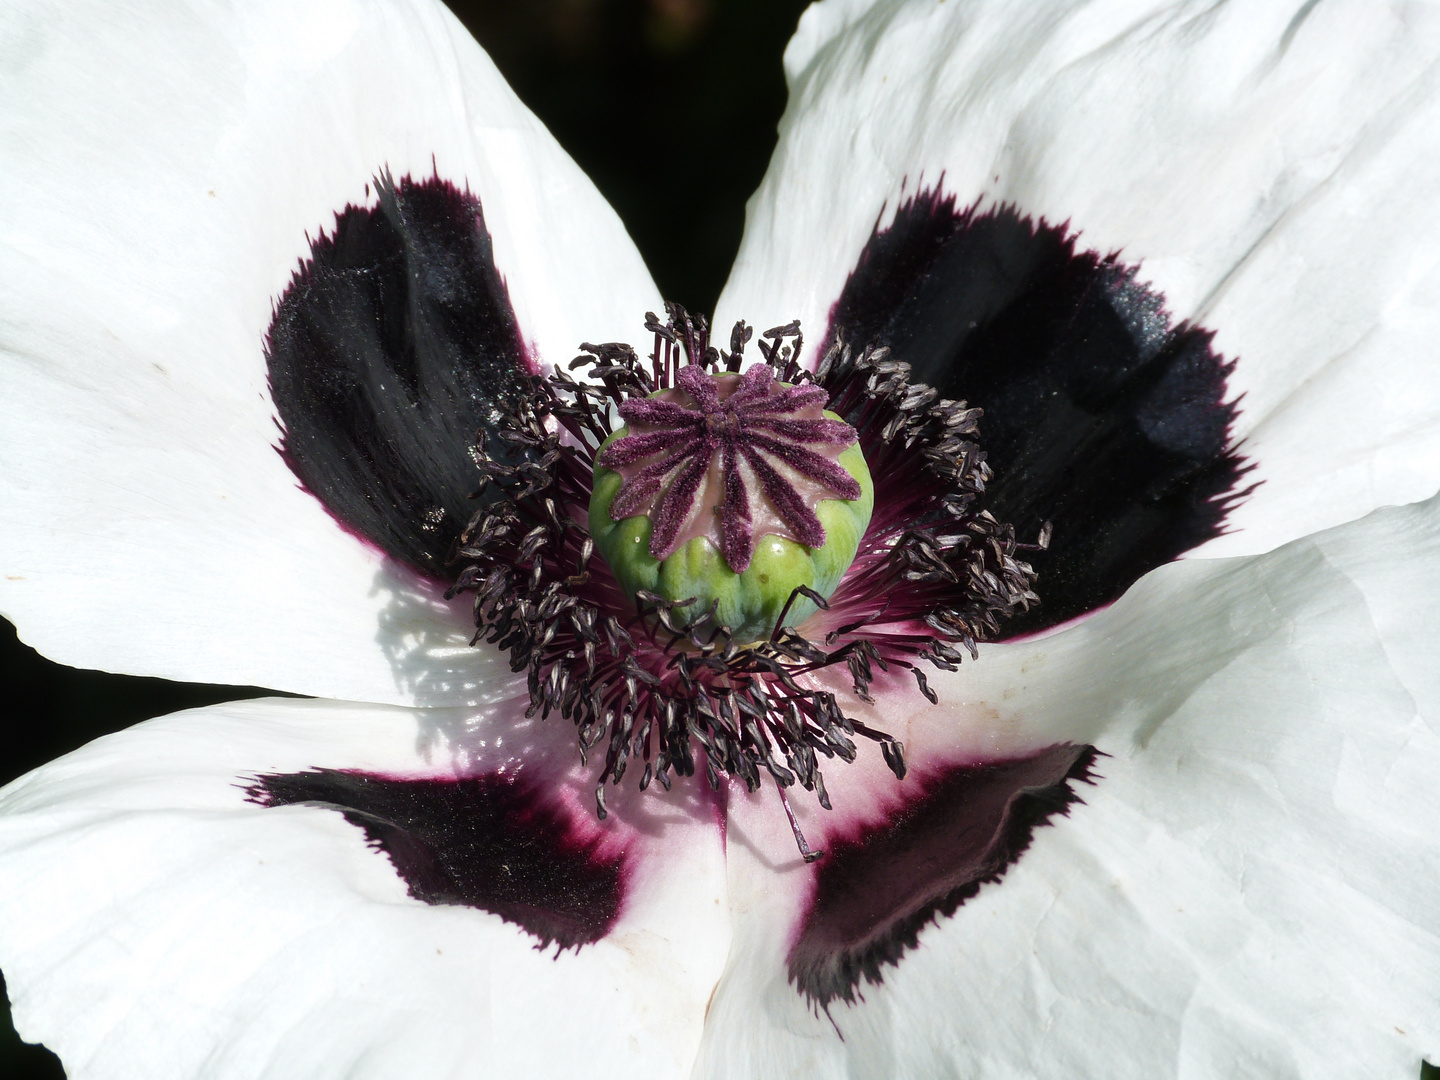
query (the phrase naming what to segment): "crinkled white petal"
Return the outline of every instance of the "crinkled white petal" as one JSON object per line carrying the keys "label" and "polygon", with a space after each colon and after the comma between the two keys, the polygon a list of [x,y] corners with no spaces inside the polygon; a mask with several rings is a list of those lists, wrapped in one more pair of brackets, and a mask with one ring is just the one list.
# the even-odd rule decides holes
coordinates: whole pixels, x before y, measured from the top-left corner
{"label": "crinkled white petal", "polygon": [[1104,752],[1096,785],[1078,787],[1085,802],[1036,832],[1031,847],[1005,877],[920,936],[920,944],[854,1007],[837,1002],[817,1016],[787,982],[784,964],[803,887],[797,859],[767,873],[764,838],[777,815],[733,814],[728,847],[737,926],[730,961],[711,1009],[698,1076],[986,1077],[1283,1078],[1416,1077],[1422,1058],[1440,1058],[1440,797],[1434,779],[1440,769],[1440,614],[1440,499],[1428,503],[1387,509],[1260,557],[1178,563],[1153,572],[1110,609],[1047,639],[990,647],[949,684],[948,718],[983,712],[989,723],[1089,735]]}
{"label": "crinkled white petal", "polygon": [[466,184],[480,199],[523,334],[543,362],[568,361],[579,341],[619,339],[659,298],[621,223],[447,10],[432,0],[327,0],[321,3],[133,2],[8,4],[0,18],[0,339],[5,418],[0,430],[0,607],[30,644],[63,663],[181,679],[246,684],[359,700],[444,705],[482,701],[503,662],[463,648],[468,621],[337,526],[280,460],[261,344],[276,301],[315,236],[349,203],[369,204],[367,186],[381,169]]}
{"label": "crinkled white petal", "polygon": [[1428,3],[1351,0],[1216,4],[1194,0],[1049,0],[1021,5],[1001,0],[828,0],[808,10],[785,56],[791,96],[771,170],[748,208],[745,239],[716,316],[718,326],[742,316],[766,328],[799,317],[816,341],[873,226],[885,224],[907,192],[940,183],[962,203],[1004,204],[1080,231],[1082,246],[1142,263],[1140,275],[1164,293],[1171,315],[1216,330],[1215,348],[1240,362],[1228,386],[1242,404],[1235,431],[1263,486],[1229,518],[1235,531],[1201,550],[1215,556],[1256,553],[1387,505],[1427,498],[1440,480],[1440,368],[1432,361],[1440,320],[1440,78],[1440,9]]}
{"label": "crinkled white petal", "polygon": [[[13,783],[0,796],[0,954],[20,1034],[58,1051],[71,1080],[144,1077],[148,1080],[310,1080],[374,1078],[684,1076],[693,1061],[704,1009],[726,955],[723,859],[715,825],[661,807],[628,843],[633,866],[620,919],[606,939],[575,952],[536,951],[533,939],[486,911],[414,901],[388,860],[335,811],[303,806],[265,809],[244,801],[242,778],[260,771],[299,771],[313,766],[434,775],[498,754],[486,720],[465,710],[427,711],[270,699],[175,714],[100,740]],[[537,768],[533,746],[516,759],[520,769]]]}

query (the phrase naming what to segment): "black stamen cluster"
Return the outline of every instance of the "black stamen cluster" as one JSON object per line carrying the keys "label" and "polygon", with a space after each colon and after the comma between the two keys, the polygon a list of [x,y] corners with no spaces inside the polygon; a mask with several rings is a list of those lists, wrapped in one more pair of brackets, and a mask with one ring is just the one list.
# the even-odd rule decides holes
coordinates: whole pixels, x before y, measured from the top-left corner
{"label": "black stamen cluster", "polygon": [[[478,442],[472,451],[488,501],[472,516],[451,555],[460,572],[448,595],[473,591],[476,637],[509,652],[513,671],[526,673],[531,704],[527,715],[558,713],[576,724],[582,763],[603,746],[596,796],[599,817],[606,817],[604,783],[619,783],[632,759],[643,762],[640,788],[703,768],[712,787],[722,774],[739,777],[753,792],[768,771],[781,793],[797,782],[829,809],[819,758],[855,759],[857,735],[877,742],[895,775],[905,776],[904,748],[893,737],[847,716],[833,693],[807,687],[803,676],[822,668],[846,664],[857,697],[867,702],[877,673],[893,664],[912,670],[923,692],[935,700],[912,656],[951,670],[960,659],[956,643],[970,648],[994,632],[1002,615],[1035,601],[1032,570],[1017,558],[1013,530],[972,507],[989,473],[973,436],[979,411],[938,399],[933,389],[908,383],[908,368],[876,350],[833,349],[813,378],[798,362],[803,342],[797,323],[771,329],[758,344],[764,360],[783,382],[814,381],[830,392],[830,407],[857,428],[878,492],[885,491],[851,572],[830,601],[808,592],[832,626],[819,643],[778,622],[768,641],[738,645],[708,610],[697,614],[654,594],[623,596],[586,527],[595,451],[612,432],[620,402],[672,386],[683,358],[708,370],[738,371],[753,328],[737,323],[727,353],[710,346],[706,321],[667,304],[668,322],[646,314],[656,344],[647,364],[625,343],[587,344],[569,368],[588,366],[592,383],[579,383],[561,369],[529,378],[527,391],[499,424],[500,448]],[[796,840],[807,859],[818,857],[795,827]]]}
{"label": "black stamen cluster", "polygon": [[1050,540],[1050,524],[1044,524],[1036,544],[1018,543],[1013,527],[978,506],[992,473],[977,439],[983,410],[941,398],[931,386],[909,382],[910,365],[891,359],[889,348],[867,348],[858,354],[837,341],[820,363],[813,379],[831,394],[830,408],[855,427],[875,483],[877,506],[851,572],[831,599],[831,614],[847,616],[845,623],[828,635],[833,639],[864,627],[890,662],[911,669],[923,694],[935,701],[920,669],[894,655],[907,652],[946,670],[954,670],[963,657],[956,645],[976,656],[976,644],[996,636],[1005,617],[1039,602],[1033,569],[1016,553],[1046,549]]}

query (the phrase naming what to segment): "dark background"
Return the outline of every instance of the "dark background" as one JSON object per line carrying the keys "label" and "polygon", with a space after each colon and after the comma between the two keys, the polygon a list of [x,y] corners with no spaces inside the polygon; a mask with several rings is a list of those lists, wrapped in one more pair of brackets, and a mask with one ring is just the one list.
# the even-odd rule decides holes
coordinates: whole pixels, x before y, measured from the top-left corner
{"label": "dark background", "polygon": [[[524,102],[539,116],[617,210],[635,240],[664,296],[694,310],[710,312],[727,275],[741,236],[744,201],[759,183],[774,145],[776,125],[786,100],[779,58],[805,4],[799,0],[453,0],[450,5],[484,46]],[[12,626],[0,619],[0,683],[12,704],[0,758],[0,785],[100,735],[156,715],[263,692],[233,687],[175,683],[66,668],[49,662],[18,642]],[[0,1080],[64,1077],[57,1060],[49,1051],[19,1042],[6,1010],[0,1013]],[[680,182],[672,171],[653,168],[655,146],[682,147],[700,163]]]}

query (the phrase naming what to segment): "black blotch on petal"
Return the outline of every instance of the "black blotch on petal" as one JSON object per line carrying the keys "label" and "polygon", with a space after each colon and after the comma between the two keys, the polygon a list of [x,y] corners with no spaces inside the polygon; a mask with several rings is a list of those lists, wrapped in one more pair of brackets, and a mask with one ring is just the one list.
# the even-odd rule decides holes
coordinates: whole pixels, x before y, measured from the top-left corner
{"label": "black blotch on petal", "polygon": [[536,939],[539,946],[577,947],[602,939],[616,920],[623,897],[623,859],[601,856],[594,845],[576,840],[571,823],[540,794],[507,778],[490,776],[457,780],[387,778],[359,772],[316,769],[300,773],[261,775],[246,789],[249,800],[268,807],[302,804],[335,810],[364,831],[371,845],[388,856],[414,898],[432,904],[464,905],[491,912],[520,927]]}
{"label": "black blotch on petal", "polygon": [[931,785],[925,796],[892,821],[853,840],[834,840],[818,866],[814,902],[788,958],[789,980],[811,1001],[823,1007],[838,999],[851,1003],[860,995],[859,982],[881,983],[883,966],[897,964],[928,923],[949,915],[987,883],[996,882],[1029,845],[1033,830],[1080,799],[1071,788],[1075,781],[1091,782],[1096,751],[1089,746],[1057,745],[1029,758],[954,769]]}
{"label": "black blotch on petal", "polygon": [[1006,637],[1041,630],[1113,601],[1147,571],[1222,533],[1227,512],[1246,492],[1236,488],[1249,467],[1229,446],[1236,405],[1226,401],[1226,379],[1234,366],[1211,351],[1212,332],[1188,324],[1171,325],[1161,298],[1115,257],[1077,250],[1069,229],[1031,221],[1007,206],[981,214],[935,189],[923,191],[901,205],[891,226],[874,231],[831,313],[829,341],[890,346],[896,358],[911,364],[914,379],[985,410],[980,437],[995,475],[985,504],[998,519],[1014,524],[1022,539],[1034,538],[1044,520],[1054,521],[1052,549],[1028,557],[1040,574],[1041,605],[1004,623]]}
{"label": "black blotch on petal", "polygon": [[265,342],[270,386],[283,431],[281,451],[289,467],[339,522],[405,563],[434,577],[448,577],[443,566],[451,543],[477,505],[468,499],[479,478],[467,451],[479,430],[493,431],[498,412],[520,392],[529,365],[506,285],[497,268],[479,200],[438,177],[419,181],[381,176],[375,181],[376,205],[347,207],[337,215],[334,229],[318,238],[277,305]]}

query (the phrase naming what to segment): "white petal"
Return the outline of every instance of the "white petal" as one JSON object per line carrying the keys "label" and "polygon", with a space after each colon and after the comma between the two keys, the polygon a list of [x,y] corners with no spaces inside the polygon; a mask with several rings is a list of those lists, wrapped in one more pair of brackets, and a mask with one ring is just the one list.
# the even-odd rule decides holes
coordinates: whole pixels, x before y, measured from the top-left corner
{"label": "white petal", "polygon": [[988,648],[970,669],[968,705],[995,725],[1090,731],[1105,757],[1078,805],[1043,829],[1005,877],[920,934],[919,945],[875,985],[862,983],[863,1003],[816,1014],[787,981],[784,962],[806,891],[793,861],[777,879],[745,840],[769,827],[739,809],[730,826],[730,875],[738,914],[730,963],[711,1010],[700,1075],[986,1076],[1233,1077],[1387,1077],[1414,1080],[1421,1059],[1440,1056],[1440,904],[1434,884],[1440,873],[1440,682],[1433,660],[1440,646],[1440,501],[1383,511],[1256,559],[1188,561],[1157,570],[1109,610],[1044,640]]}
{"label": "white petal", "polygon": [[[415,711],[270,699],[175,714],[99,741],[12,784],[0,797],[0,950],[20,1032],[57,1050],[71,1079],[147,1076],[160,1080],[430,1076],[681,1076],[688,1071],[728,941],[723,910],[723,860],[712,818],[696,819],[651,797],[644,831],[611,819],[606,842],[625,844],[628,879],[623,910],[608,936],[575,952],[538,951],[532,939],[493,914],[464,906],[431,906],[412,899],[385,855],[367,847],[363,833],[332,810],[303,806],[263,809],[244,800],[243,778],[262,771],[296,771],[318,766],[432,776],[504,762],[489,723],[465,710]],[[553,723],[536,730],[507,724],[513,768],[534,773],[550,749],[574,739],[568,724]]]}
{"label": "white petal", "polygon": [[1440,11],[1428,4],[1358,0],[1218,5],[1160,0],[1040,3],[830,0],[807,11],[785,57],[792,96],[770,172],[749,206],[745,238],[716,322],[744,316],[763,327],[799,317],[816,340],[873,226],[885,224],[907,192],[939,182],[964,205],[1013,203],[1022,212],[1079,229],[1081,246],[1141,263],[1140,277],[1164,293],[1172,316],[1216,330],[1215,348],[1240,362],[1228,385],[1241,399],[1236,433],[1263,487],[1229,518],[1235,531],[1201,549],[1210,556],[1252,553],[1362,515],[1377,506],[1426,498],[1440,481],[1440,381],[1430,347],[1440,331],[1440,260],[1431,239],[1440,229]]}
{"label": "white petal", "polygon": [[468,620],[337,526],[280,460],[262,345],[274,302],[316,236],[350,203],[368,206],[377,171],[446,178],[479,196],[523,334],[542,361],[568,361],[579,341],[618,338],[660,300],[617,218],[446,9],[428,0],[335,0],[320,5],[175,3],[7,4],[0,57],[0,236],[0,349],[7,415],[0,429],[0,607],[30,644],[63,663],[190,680],[247,683],[350,699],[446,705],[485,698],[484,680],[506,667],[464,648]]}

